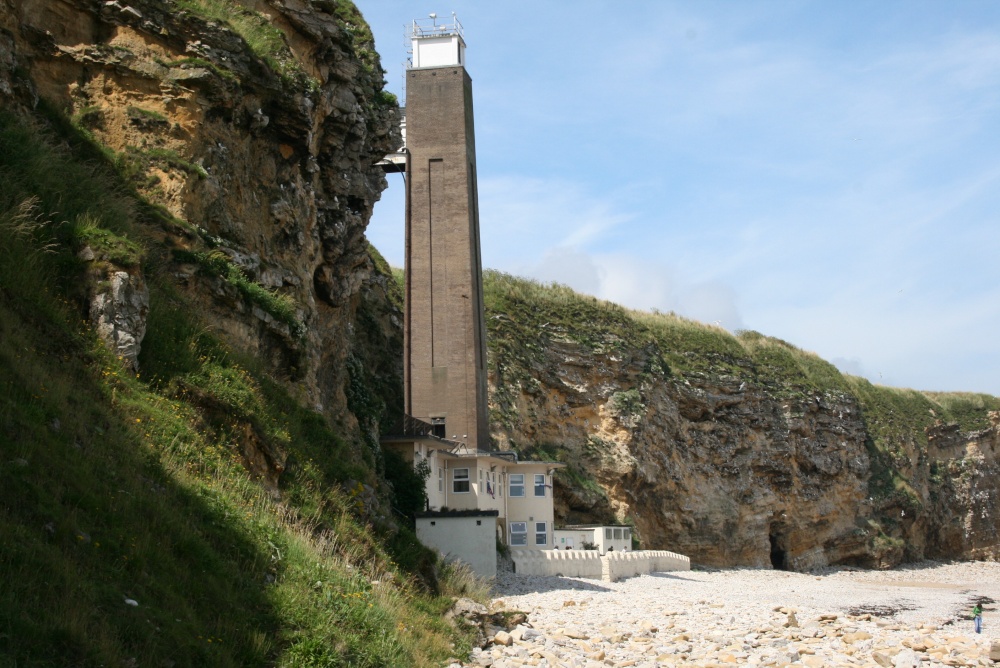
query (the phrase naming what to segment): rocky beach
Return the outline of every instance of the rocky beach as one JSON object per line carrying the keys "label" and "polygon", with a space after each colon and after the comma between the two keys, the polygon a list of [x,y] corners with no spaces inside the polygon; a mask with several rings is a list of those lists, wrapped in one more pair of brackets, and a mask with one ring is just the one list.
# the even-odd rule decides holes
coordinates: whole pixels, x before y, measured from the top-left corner
{"label": "rocky beach", "polygon": [[[490,648],[475,651],[468,664],[500,668],[517,666],[618,667],[759,665],[764,666],[879,666],[900,668],[914,666],[986,666],[1000,660],[1000,618],[995,601],[1000,600],[1000,564],[991,562],[940,563],[925,562],[889,571],[875,571],[841,568],[805,573],[750,569],[708,570],[653,574],[613,583],[561,577],[522,577],[503,572],[497,579],[494,609],[524,611],[528,621],[508,632],[498,632]],[[969,614],[976,600],[984,604],[983,634],[975,635]]]}

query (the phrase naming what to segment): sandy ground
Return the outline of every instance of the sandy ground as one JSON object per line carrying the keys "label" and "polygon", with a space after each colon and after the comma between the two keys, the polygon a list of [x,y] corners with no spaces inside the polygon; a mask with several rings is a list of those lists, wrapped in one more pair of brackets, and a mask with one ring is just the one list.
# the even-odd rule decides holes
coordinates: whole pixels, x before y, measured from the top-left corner
{"label": "sandy ground", "polygon": [[[809,574],[743,569],[658,573],[614,583],[563,577],[521,577],[504,572],[498,577],[495,604],[526,612],[531,630],[521,629],[509,646],[497,645],[474,655],[472,665],[515,666],[526,665],[554,666],[769,665],[890,665],[993,665],[988,657],[992,640],[1000,639],[1000,563],[978,562],[948,563],[926,562],[889,571],[835,569]],[[970,612],[976,600],[985,602],[983,634],[974,635]],[[793,612],[796,624],[789,625],[788,612]]]}

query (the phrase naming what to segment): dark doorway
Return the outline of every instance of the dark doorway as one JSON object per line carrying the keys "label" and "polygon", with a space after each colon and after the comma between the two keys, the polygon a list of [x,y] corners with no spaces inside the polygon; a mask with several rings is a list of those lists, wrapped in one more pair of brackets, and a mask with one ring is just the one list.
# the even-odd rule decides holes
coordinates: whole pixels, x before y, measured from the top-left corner
{"label": "dark doorway", "polygon": [[784,546],[785,542],[783,536],[773,532],[769,534],[770,548],[770,559],[772,567],[777,570],[788,570],[787,554]]}

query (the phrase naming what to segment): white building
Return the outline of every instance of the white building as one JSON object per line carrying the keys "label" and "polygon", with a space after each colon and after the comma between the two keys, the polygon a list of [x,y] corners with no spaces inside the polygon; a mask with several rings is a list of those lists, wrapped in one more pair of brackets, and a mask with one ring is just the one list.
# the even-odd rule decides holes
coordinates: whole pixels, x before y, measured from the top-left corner
{"label": "white building", "polygon": [[382,445],[395,450],[415,466],[426,460],[430,473],[425,485],[429,513],[438,512],[444,514],[454,511],[496,511],[496,538],[512,549],[553,549],[554,541],[553,472],[566,465],[557,462],[519,461],[515,452],[469,450],[462,444],[442,439],[431,434],[432,425],[425,425],[424,433],[416,433],[416,420],[410,420],[411,433],[383,436]]}
{"label": "white building", "polygon": [[624,552],[632,550],[632,528],[625,525],[570,525],[556,529],[554,533],[554,549],[596,549],[602,556],[610,551]]}

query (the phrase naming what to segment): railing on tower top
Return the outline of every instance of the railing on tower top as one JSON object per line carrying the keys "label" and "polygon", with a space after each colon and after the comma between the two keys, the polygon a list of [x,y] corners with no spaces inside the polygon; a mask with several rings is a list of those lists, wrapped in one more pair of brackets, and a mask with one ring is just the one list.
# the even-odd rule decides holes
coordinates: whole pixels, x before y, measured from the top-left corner
{"label": "railing on tower top", "polygon": [[462,25],[453,11],[451,18],[451,22],[444,22],[438,23],[437,14],[431,14],[427,19],[413,19],[410,37],[417,38],[447,35],[458,35],[464,38],[464,30]]}

